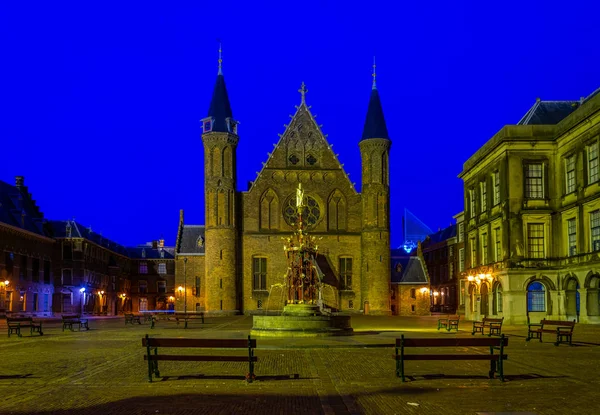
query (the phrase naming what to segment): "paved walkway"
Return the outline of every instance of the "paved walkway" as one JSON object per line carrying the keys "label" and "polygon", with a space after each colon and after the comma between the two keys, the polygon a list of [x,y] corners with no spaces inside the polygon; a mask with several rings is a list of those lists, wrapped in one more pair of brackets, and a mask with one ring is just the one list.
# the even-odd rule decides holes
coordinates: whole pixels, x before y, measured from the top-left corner
{"label": "paved walkway", "polygon": [[[600,413],[598,394],[600,383],[600,326],[579,324],[575,329],[575,347],[535,341],[525,342],[526,326],[507,326],[503,331],[510,337],[507,352],[509,359],[505,364],[506,382],[487,379],[489,363],[477,361],[428,362],[408,361],[405,368],[411,379],[404,384],[395,375],[392,343],[401,334],[414,337],[471,336],[469,322],[462,323],[458,333],[437,332],[436,318],[373,317],[353,316],[354,336],[330,338],[258,338],[257,381],[249,385],[242,379],[248,368],[241,362],[160,362],[163,379],[149,384],[141,339],[146,333],[162,337],[246,338],[251,328],[251,316],[207,319],[205,324],[194,323],[186,330],[172,322],[159,322],[154,331],[147,325],[124,326],[124,319],[105,318],[90,320],[90,332],[62,332],[59,322],[46,322],[43,336],[0,336],[0,414],[234,414],[484,414],[493,413],[584,414]],[[2,320],[0,333],[7,333]]]}

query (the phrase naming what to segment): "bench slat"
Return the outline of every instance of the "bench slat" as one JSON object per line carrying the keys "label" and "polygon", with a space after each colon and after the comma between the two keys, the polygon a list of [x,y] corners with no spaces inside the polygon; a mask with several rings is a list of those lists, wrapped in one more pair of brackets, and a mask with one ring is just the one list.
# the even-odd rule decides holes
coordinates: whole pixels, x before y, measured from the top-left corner
{"label": "bench slat", "polygon": [[[500,346],[504,341],[504,346],[508,346],[508,338],[504,337],[505,338],[416,338],[404,339],[404,347],[468,347]],[[400,347],[402,344],[402,339],[396,339],[396,347]]]}
{"label": "bench slat", "polygon": [[[248,356],[226,356],[186,355],[151,355],[149,359],[153,361],[157,360],[178,361],[228,361],[249,362],[250,360]],[[252,361],[257,363],[257,357],[252,355]],[[148,355],[144,355],[144,360],[148,360]]]}
{"label": "bench slat", "polygon": [[[248,339],[189,339],[167,338],[158,339],[158,338],[148,338],[148,345],[146,342],[146,338],[142,338],[142,346],[159,347],[184,347],[207,348],[249,348]],[[256,339],[250,339],[250,348],[256,348]]]}
{"label": "bench slat", "polygon": [[[500,361],[500,355],[498,354],[493,355],[489,354],[474,355],[444,354],[437,354],[433,355],[429,354],[405,354],[403,358],[405,360],[489,360]],[[401,360],[401,355],[392,355],[397,360]],[[503,360],[508,359],[506,354],[502,356]]]}

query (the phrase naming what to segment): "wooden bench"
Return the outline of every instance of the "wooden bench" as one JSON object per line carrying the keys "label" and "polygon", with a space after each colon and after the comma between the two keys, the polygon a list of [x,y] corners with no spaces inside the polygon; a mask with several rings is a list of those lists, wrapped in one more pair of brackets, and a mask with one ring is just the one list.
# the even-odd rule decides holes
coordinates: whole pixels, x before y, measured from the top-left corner
{"label": "wooden bench", "polygon": [[440,317],[438,320],[438,331],[442,328],[446,328],[447,331],[451,331],[454,328],[457,332],[460,318],[460,315],[449,315],[441,319]]}
{"label": "wooden bench", "polygon": [[[147,348],[147,353],[143,359],[148,361],[148,377],[150,383],[152,379],[153,372],[155,377],[160,377],[158,365],[158,361],[162,360],[173,361],[219,361],[248,362],[249,366],[249,371],[245,377],[246,381],[250,383],[255,379],[254,368],[254,363],[257,362],[257,357],[253,355],[256,347],[256,339],[251,339],[250,335],[245,339],[195,339],[173,338],[152,338],[147,335],[142,340],[142,346]],[[158,354],[158,347],[177,348],[235,349],[246,349],[248,354],[243,356],[239,355],[180,355]]]}
{"label": "wooden bench", "polygon": [[63,333],[66,328],[74,332],[74,326],[77,325],[80,332],[83,326],[88,331],[89,330],[88,319],[82,319],[80,315],[62,315],[62,329]]}
{"label": "wooden bench", "polygon": [[[403,334],[400,339],[396,339],[396,353],[394,357],[396,361],[396,375],[405,381],[404,361],[409,360],[434,360],[438,361],[443,360],[490,360],[490,370],[488,374],[490,378],[494,378],[494,374],[498,372],[501,380],[504,381],[503,361],[507,359],[504,349],[508,344],[508,339],[502,333],[501,338],[404,338]],[[490,354],[475,353],[447,354],[405,354],[405,348],[414,348],[412,347],[427,348],[452,347],[456,348],[469,347],[489,347]],[[499,354],[494,354],[494,350],[498,350]]]}
{"label": "wooden bench", "polygon": [[187,329],[188,323],[189,321],[200,320],[203,325],[204,323],[204,313],[202,312],[194,312],[190,313],[175,313],[175,318],[177,322],[178,325],[180,321],[184,321],[184,328]]}
{"label": "wooden bench", "polygon": [[129,324],[128,323],[133,325],[136,322],[141,325],[141,317],[143,316],[132,314],[134,313],[124,313],[125,321],[125,325]]}
{"label": "wooden bench", "polygon": [[473,321],[472,335],[479,332],[483,335],[487,327],[488,330],[488,336],[496,335],[500,335],[504,317],[500,318],[492,318],[484,317],[482,321]]}
{"label": "wooden bench", "polygon": [[21,329],[26,328],[30,328],[30,335],[33,335],[33,333],[38,333],[43,336],[42,326],[42,322],[34,322],[31,317],[7,317],[8,337],[10,337],[12,333],[16,333],[18,337],[22,337]]}
{"label": "wooden bench", "polygon": [[559,321],[542,319],[539,324],[528,324],[528,336],[526,342],[536,337],[542,343],[542,333],[551,333],[556,335],[556,340],[554,344],[556,347],[561,343],[567,343],[572,346],[572,334],[576,321]]}

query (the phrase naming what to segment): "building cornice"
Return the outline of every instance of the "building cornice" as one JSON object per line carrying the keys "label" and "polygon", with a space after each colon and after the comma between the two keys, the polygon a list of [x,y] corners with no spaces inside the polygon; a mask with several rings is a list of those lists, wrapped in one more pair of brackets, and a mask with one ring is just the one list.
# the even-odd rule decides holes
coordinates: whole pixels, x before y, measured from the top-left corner
{"label": "building cornice", "polygon": [[3,222],[0,222],[0,227],[3,227],[15,232],[23,234],[27,236],[34,237],[48,242],[52,242],[52,243],[56,242],[55,239],[38,234],[15,226],[13,226]]}

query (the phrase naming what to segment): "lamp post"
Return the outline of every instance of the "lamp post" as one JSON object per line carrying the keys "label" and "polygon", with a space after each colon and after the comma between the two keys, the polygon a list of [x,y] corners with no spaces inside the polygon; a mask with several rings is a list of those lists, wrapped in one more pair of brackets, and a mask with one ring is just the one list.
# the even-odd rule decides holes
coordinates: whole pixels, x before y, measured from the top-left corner
{"label": "lamp post", "polygon": [[187,262],[187,258],[188,257],[184,258],[184,313],[187,313],[187,271],[186,266]]}
{"label": "lamp post", "polygon": [[86,287],[81,287],[79,291],[80,291],[80,299],[81,309],[80,314],[83,315],[84,295],[86,289],[84,288]]}

